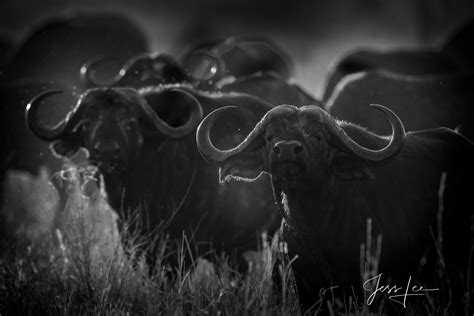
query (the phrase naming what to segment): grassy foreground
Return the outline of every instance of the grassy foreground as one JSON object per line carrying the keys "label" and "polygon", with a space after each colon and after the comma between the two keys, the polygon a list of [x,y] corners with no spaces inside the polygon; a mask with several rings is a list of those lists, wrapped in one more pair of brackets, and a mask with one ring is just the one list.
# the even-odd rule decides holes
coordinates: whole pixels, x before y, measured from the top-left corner
{"label": "grassy foreground", "polygon": [[[7,178],[2,220],[6,228],[0,251],[0,315],[70,315],[83,314],[100,315],[217,314],[233,315],[252,314],[284,315],[298,313],[298,304],[290,270],[276,240],[271,244],[264,237],[260,251],[246,252],[247,271],[241,272],[234,270],[232,263],[224,254],[215,255],[212,261],[202,258],[193,258],[190,254],[190,246],[184,237],[182,241],[171,241],[163,234],[151,241],[141,238],[126,229],[120,234],[115,223],[116,215],[108,205],[101,190],[87,182],[87,171],[71,168],[51,177],[43,170],[38,178],[22,173],[10,173]],[[144,248],[152,246],[155,250],[156,256],[152,267],[146,259]],[[272,275],[276,271],[281,283],[278,291],[274,289]]]}
{"label": "grassy foreground", "polygon": [[[270,243],[268,236],[262,236],[261,250],[246,252],[245,257],[247,264],[247,271],[237,271],[231,260],[224,254],[215,254],[210,261],[202,257],[193,258],[186,238],[180,241],[171,241],[163,234],[151,241],[139,237],[126,229],[120,235],[115,222],[116,215],[107,203],[101,189],[88,182],[90,173],[87,169],[79,171],[73,167],[51,177],[43,170],[37,178],[23,173],[10,173],[7,178],[2,216],[2,222],[6,228],[0,247],[0,315],[188,315],[192,314],[213,315],[301,315],[291,267],[291,260],[287,257],[284,244],[279,243],[276,235]],[[331,315],[370,315],[363,298],[334,298],[328,290],[325,302],[314,307],[312,314],[322,311]],[[368,221],[367,243],[361,247],[362,274],[372,276],[377,270],[381,236],[372,237]],[[447,311],[430,299],[426,299],[426,314],[443,314]],[[156,256],[152,267],[146,259],[143,249],[150,246],[151,242]],[[371,308],[377,314],[383,311],[383,301]],[[407,314],[417,314],[408,310]]]}

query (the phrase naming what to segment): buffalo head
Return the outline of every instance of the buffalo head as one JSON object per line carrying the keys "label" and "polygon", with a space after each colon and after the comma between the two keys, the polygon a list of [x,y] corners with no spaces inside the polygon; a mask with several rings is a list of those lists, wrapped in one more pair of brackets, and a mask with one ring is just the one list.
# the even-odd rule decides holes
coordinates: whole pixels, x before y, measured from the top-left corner
{"label": "buffalo head", "polygon": [[323,179],[330,179],[332,175],[347,179],[371,177],[370,165],[389,159],[398,153],[404,143],[405,133],[403,125],[397,116],[389,109],[380,105],[372,105],[387,115],[392,126],[393,133],[390,142],[382,149],[367,148],[359,144],[348,135],[339,122],[322,109],[315,106],[306,106],[299,108],[287,105],[281,105],[269,111],[248,135],[244,141],[234,148],[226,150],[217,149],[210,140],[209,133],[214,121],[224,112],[232,107],[223,107],[209,114],[201,123],[197,131],[197,142],[199,150],[204,158],[221,163],[220,180],[225,181],[234,178],[251,180],[256,178],[263,172],[269,173],[272,177],[273,184],[278,183],[281,188],[301,188],[302,184],[311,184],[311,190],[325,183]]}
{"label": "buffalo head", "polygon": [[90,161],[105,172],[109,172],[116,168],[126,169],[139,154],[146,141],[150,142],[167,138],[177,139],[186,136],[195,129],[202,117],[202,108],[194,97],[186,91],[177,89],[167,91],[166,94],[172,95],[177,94],[181,98],[185,98],[191,104],[189,114],[185,122],[168,122],[160,118],[141,95],[136,90],[127,88],[98,88],[89,90],[81,96],[76,106],[68,113],[66,117],[54,127],[45,126],[36,116],[42,101],[49,96],[59,93],[59,90],[46,91],[34,97],[28,105],[26,111],[26,121],[29,128],[36,136],[45,141],[53,141],[52,148],[55,153],[63,157],[71,157],[81,147],[88,151]]}
{"label": "buffalo head", "polygon": [[95,76],[95,69],[106,62],[105,58],[100,58],[92,60],[82,66],[81,71],[81,76],[82,80],[87,87],[123,86],[124,87],[140,87],[168,83],[179,83],[187,81],[188,77],[184,71],[173,57],[167,54],[159,53],[154,53],[150,54],[146,53],[135,57],[127,61],[120,71],[113,79],[108,82],[99,82]]}
{"label": "buffalo head", "polygon": [[224,40],[201,45],[189,54],[183,60],[183,66],[193,78],[199,81],[201,85],[212,85],[227,78],[237,78],[259,72],[271,72],[279,75],[286,79],[292,77],[292,66],[287,56],[277,48],[275,44],[266,39],[233,37],[229,37]]}

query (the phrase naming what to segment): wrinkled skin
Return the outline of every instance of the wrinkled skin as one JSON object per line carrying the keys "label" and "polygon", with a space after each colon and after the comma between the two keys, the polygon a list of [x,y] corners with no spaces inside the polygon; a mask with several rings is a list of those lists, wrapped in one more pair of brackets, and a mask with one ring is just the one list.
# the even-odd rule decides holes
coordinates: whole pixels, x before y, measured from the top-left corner
{"label": "wrinkled skin", "polygon": [[[366,242],[366,219],[372,218],[372,234],[383,234],[382,252],[378,270],[387,278],[392,278],[391,284],[405,284],[408,276],[433,288],[440,287],[440,297],[447,298],[447,285],[438,283],[434,269],[436,251],[429,228],[437,230],[438,190],[442,172],[447,171],[443,224],[443,254],[455,299],[454,310],[461,311],[466,269],[469,256],[470,224],[471,209],[463,204],[468,202],[470,182],[474,173],[471,162],[474,157],[474,145],[465,138],[451,130],[443,128],[407,133],[402,148],[390,158],[376,163],[360,158],[343,148],[326,123],[321,123],[316,107],[297,108],[288,106],[280,106],[270,111],[254,129],[261,132],[240,152],[230,156],[220,163],[221,180],[253,180],[265,173],[270,175],[275,199],[284,216],[280,230],[282,237],[288,244],[290,258],[299,255],[293,264],[300,300],[304,308],[309,308],[319,299],[319,289],[337,285],[337,294],[353,294],[351,285],[359,296],[362,291],[361,287],[359,254],[360,244]],[[376,149],[386,146],[388,140],[351,123],[337,122],[349,137],[365,147]],[[399,308],[389,301],[386,306],[394,312]],[[427,260],[419,273],[420,261],[425,255]],[[418,304],[415,299],[408,304]]]}

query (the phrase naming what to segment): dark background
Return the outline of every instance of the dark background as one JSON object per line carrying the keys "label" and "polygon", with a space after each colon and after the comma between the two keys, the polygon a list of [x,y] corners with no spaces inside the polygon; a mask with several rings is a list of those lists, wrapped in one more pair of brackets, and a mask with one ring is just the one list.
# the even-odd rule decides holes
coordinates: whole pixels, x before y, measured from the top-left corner
{"label": "dark background", "polygon": [[154,50],[180,54],[191,43],[218,36],[239,35],[261,35],[270,37],[280,45],[294,60],[296,68],[296,78],[308,91],[320,96],[321,85],[331,62],[348,50],[359,47],[372,47],[380,49],[434,47],[454,28],[470,17],[474,17],[474,1],[470,0],[449,1],[445,0],[369,0],[295,1],[275,0],[253,1],[246,0],[236,1],[207,0],[199,1],[188,0],[162,1],[133,1],[129,0],[101,1],[84,0],[78,1],[50,1],[2,0],[0,4],[0,32],[6,34],[18,42],[26,35],[31,27],[53,16],[76,11],[110,11],[122,13],[134,20],[147,34]]}

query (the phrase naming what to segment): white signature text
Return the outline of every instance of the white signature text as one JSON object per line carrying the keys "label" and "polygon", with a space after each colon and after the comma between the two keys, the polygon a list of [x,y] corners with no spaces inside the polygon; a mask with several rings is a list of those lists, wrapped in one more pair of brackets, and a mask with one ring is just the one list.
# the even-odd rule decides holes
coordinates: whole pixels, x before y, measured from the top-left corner
{"label": "white signature text", "polygon": [[[409,277],[406,286],[402,286],[386,284],[381,284],[382,272],[374,277],[367,280],[363,283],[363,287],[365,291],[371,292],[367,299],[367,305],[371,305],[376,297],[378,293],[385,293],[389,299],[402,305],[406,308],[406,303],[407,297],[418,296],[424,296],[428,292],[438,291],[440,288],[433,288],[429,289],[422,286],[412,284],[412,279],[410,275]],[[375,287],[371,284],[376,283]]]}

